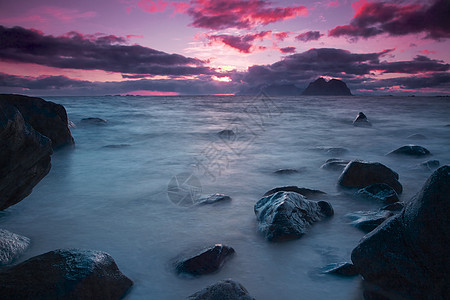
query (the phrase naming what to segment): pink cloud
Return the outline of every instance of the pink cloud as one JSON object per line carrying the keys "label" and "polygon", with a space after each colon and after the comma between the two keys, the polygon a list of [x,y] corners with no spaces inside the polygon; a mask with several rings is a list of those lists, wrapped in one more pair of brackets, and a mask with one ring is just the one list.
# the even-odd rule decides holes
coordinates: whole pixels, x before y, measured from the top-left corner
{"label": "pink cloud", "polygon": [[438,52],[434,51],[425,49],[419,52],[426,55],[431,54],[435,54]]}
{"label": "pink cloud", "polygon": [[294,47],[283,47],[285,48],[281,48],[279,49],[281,53],[286,54],[290,53],[294,53],[296,52],[296,48]]}
{"label": "pink cloud", "polygon": [[278,33],[273,33],[274,38],[279,41],[284,41],[284,39],[286,39],[289,35],[289,33],[287,32],[276,32]]}
{"label": "pink cloud", "polygon": [[162,0],[153,1],[151,0],[140,0],[138,3],[138,7],[144,11],[151,13],[157,12],[161,12],[165,11],[166,8],[169,3]]}
{"label": "pink cloud", "polygon": [[128,39],[133,38],[144,38],[144,36],[143,35],[139,35],[129,34],[130,35],[126,35],[127,40]]}
{"label": "pink cloud", "polygon": [[339,6],[339,2],[337,0],[335,1],[330,2],[326,5],[329,7],[335,7]]}
{"label": "pink cloud", "polygon": [[296,36],[295,38],[300,41],[307,42],[320,39],[324,34],[322,34],[318,31],[310,31],[303,33]]}
{"label": "pink cloud", "polygon": [[266,37],[270,36],[272,32],[270,31],[263,31],[259,33],[237,36],[222,34],[224,35],[207,35],[207,38],[211,41],[218,42],[228,46],[242,53],[250,53],[259,50],[265,50],[267,47],[257,46],[253,46],[253,42],[258,39],[262,41]]}

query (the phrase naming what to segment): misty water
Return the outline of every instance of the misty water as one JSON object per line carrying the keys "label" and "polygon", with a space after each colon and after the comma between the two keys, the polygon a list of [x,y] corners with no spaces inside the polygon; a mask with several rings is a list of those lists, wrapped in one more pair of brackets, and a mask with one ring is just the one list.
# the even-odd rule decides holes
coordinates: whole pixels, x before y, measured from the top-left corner
{"label": "misty water", "polygon": [[[20,261],[57,248],[86,248],[106,251],[113,256],[121,271],[133,280],[134,285],[125,299],[182,299],[205,287],[222,279],[231,278],[243,284],[255,299],[362,299],[361,281],[360,277],[344,278],[322,274],[322,268],[331,263],[350,261],[350,254],[364,233],[350,225],[351,220],[345,214],[361,210],[379,209],[383,204],[355,198],[353,192],[337,188],[338,172],[321,169],[321,165],[329,158],[361,159],[383,163],[399,173],[404,190],[400,200],[408,201],[421,187],[432,171],[416,166],[425,160],[438,159],[442,165],[450,162],[450,102],[448,98],[430,97],[277,97],[203,96],[199,97],[43,97],[48,100],[64,105],[75,128],[71,129],[76,142],[75,148],[57,151],[52,155],[52,170],[34,189],[32,194],[21,202],[0,213],[0,227],[31,238],[32,244]],[[280,243],[270,243],[258,232],[253,206],[268,189],[284,185],[293,185],[321,190],[328,193],[324,200],[330,201],[335,211],[334,217],[314,224],[304,236],[297,240]],[[174,272],[173,263],[177,257],[221,242],[233,247],[237,252],[218,273],[194,278],[179,276]],[[180,207],[170,201],[167,194],[167,186],[172,177],[183,172],[191,172],[200,180],[203,194],[222,193],[232,197],[232,201],[211,205]],[[433,156],[422,158],[385,156],[388,152],[406,144],[418,144],[430,150]],[[362,110],[373,124],[370,128],[354,127],[351,120]],[[225,129],[235,130],[237,139],[222,140],[216,133]],[[277,175],[272,172],[283,168],[298,169],[299,174]],[[106,119],[107,123],[82,123],[81,119],[91,117]],[[411,134],[423,134],[427,139],[417,140],[407,139]],[[346,148],[346,152],[327,148]]]}

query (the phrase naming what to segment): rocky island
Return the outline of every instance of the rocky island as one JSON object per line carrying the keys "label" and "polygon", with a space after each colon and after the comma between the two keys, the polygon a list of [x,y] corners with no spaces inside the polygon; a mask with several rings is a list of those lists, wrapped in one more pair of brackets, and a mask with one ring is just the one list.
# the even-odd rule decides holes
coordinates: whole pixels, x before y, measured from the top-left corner
{"label": "rocky island", "polygon": [[346,83],[340,80],[334,79],[327,81],[321,77],[313,82],[312,81],[301,95],[314,96],[352,96],[351,90],[347,87]]}

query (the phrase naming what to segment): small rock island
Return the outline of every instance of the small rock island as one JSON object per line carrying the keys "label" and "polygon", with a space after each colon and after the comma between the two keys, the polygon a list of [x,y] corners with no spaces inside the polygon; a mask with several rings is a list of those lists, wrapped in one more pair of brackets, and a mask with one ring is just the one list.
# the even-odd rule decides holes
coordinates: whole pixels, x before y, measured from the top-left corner
{"label": "small rock island", "polygon": [[302,95],[313,96],[352,96],[351,90],[347,87],[346,83],[340,80],[334,79],[327,81],[321,77],[314,81],[310,83],[307,88],[303,91]]}

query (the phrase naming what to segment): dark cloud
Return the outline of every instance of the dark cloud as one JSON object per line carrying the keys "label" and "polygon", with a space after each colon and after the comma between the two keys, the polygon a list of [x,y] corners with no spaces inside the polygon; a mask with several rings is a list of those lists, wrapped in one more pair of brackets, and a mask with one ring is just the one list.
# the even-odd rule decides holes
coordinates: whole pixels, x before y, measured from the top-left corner
{"label": "dark cloud", "polygon": [[213,73],[209,68],[203,66],[204,62],[200,60],[176,54],[170,54],[137,45],[125,45],[126,38],[110,35],[106,36],[96,35],[85,35],[75,32],[71,32],[63,36],[56,37],[49,35],[44,35],[40,32],[19,27],[7,28],[0,25],[0,60],[12,62],[33,63],[52,67],[91,70],[100,70],[133,74],[168,75],[174,76],[208,74]]}
{"label": "dark cloud", "polygon": [[318,31],[310,31],[303,33],[296,36],[295,38],[300,41],[306,42],[320,39],[324,34],[322,34]]}
{"label": "dark cloud", "polygon": [[261,47],[255,47],[252,42],[257,39],[261,40],[265,37],[271,35],[271,31],[264,31],[254,34],[248,34],[240,36],[226,35],[208,35],[207,37],[210,41],[214,41],[222,43],[235,49],[242,53],[249,53],[257,49],[261,49]]}
{"label": "dark cloud", "polygon": [[193,18],[192,26],[197,27],[217,30],[230,28],[249,29],[253,28],[258,25],[263,25],[288,19],[294,18],[300,15],[307,15],[308,11],[306,7],[302,5],[290,7],[270,7],[271,3],[264,0],[192,0],[187,13]]}
{"label": "dark cloud", "polygon": [[279,49],[281,53],[287,54],[288,53],[295,53],[296,49],[295,47],[284,47]]}
{"label": "dark cloud", "polygon": [[398,36],[410,34],[425,33],[427,38],[433,39],[437,40],[450,37],[450,0],[434,0],[430,5],[416,4],[401,4],[386,2],[365,2],[357,10],[349,25],[337,26],[329,32],[329,36],[348,36],[356,38],[360,37],[367,38],[381,34],[386,33],[392,36]]}

